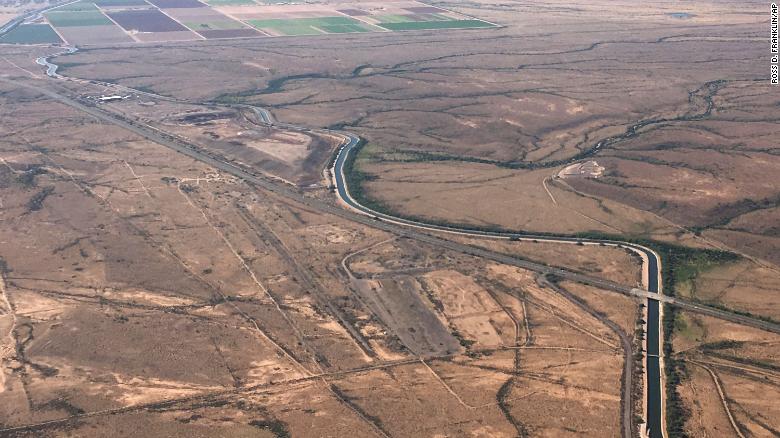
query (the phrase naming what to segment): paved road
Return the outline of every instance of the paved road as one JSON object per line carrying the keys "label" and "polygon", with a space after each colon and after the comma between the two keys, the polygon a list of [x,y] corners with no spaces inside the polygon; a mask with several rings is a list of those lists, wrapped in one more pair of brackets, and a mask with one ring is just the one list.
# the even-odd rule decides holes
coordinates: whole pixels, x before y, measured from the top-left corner
{"label": "paved road", "polygon": [[[149,126],[127,119],[97,107],[92,103],[69,97],[70,91],[56,91],[52,88],[40,87],[24,82],[0,78],[2,82],[33,89],[57,101],[109,123],[119,126],[164,146],[244,180],[249,183],[312,208],[394,234],[473,256],[549,275],[555,275],[562,278],[630,296],[644,298],[653,302],[672,305],[694,312],[780,334],[780,325],[754,318],[666,296],[659,294],[659,264],[657,255],[647,248],[638,245],[617,241],[509,233],[475,231],[421,223],[393,217],[368,209],[354,200],[349,193],[344,172],[344,164],[361,140],[352,134],[325,130],[345,137],[345,142],[339,149],[333,169],[338,195],[353,210],[348,210],[324,201],[305,196],[297,190],[218,157],[206,150]],[[524,260],[503,254],[459,243],[429,234],[433,231],[488,238],[549,241],[553,242],[599,244],[627,247],[644,254],[648,261],[649,278],[648,291],[571,271]],[[253,107],[262,122],[290,129],[305,131],[309,129],[275,122],[267,111]],[[659,394],[657,407],[649,406],[651,424],[656,418],[660,426],[662,416]],[[657,333],[660,325],[655,317],[655,326],[648,325],[648,331]],[[654,347],[660,349],[661,336],[657,336]],[[648,355],[649,364],[658,359],[657,355]],[[660,393],[660,383],[655,386]]]}

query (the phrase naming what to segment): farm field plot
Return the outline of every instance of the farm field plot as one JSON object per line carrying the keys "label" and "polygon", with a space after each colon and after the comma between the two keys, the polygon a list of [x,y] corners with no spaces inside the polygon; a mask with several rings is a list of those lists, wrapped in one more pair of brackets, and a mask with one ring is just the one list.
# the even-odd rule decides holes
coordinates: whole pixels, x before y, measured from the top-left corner
{"label": "farm field plot", "polygon": [[[246,36],[256,36],[260,34],[242,23],[209,8],[186,7],[186,8],[167,9],[165,13],[190,29],[199,33],[203,31],[214,33],[213,31],[238,30],[244,29],[244,32],[229,32],[226,34],[234,34]],[[215,37],[218,37],[218,32]]]}
{"label": "farm field plot", "polygon": [[461,15],[441,8],[405,2],[401,2],[389,7],[378,4],[361,4],[362,9],[345,9],[340,11],[348,15],[358,17],[362,20],[385,29],[393,31],[468,28],[494,27],[494,25],[488,22]]}
{"label": "farm field plot", "polygon": [[63,11],[53,12],[46,14],[46,17],[51,24],[56,27],[75,27],[90,26],[111,25],[112,23],[108,18],[99,11],[95,9],[96,10]]}
{"label": "farm field plot", "polygon": [[217,8],[228,15],[234,16],[249,23],[254,26],[278,35],[303,35],[308,34],[406,30],[431,30],[436,29],[494,27],[492,23],[465,16],[454,12],[412,1],[404,1],[387,4],[373,2],[359,3],[340,3],[296,5],[270,5],[253,7],[225,5]]}
{"label": "farm field plot", "polygon": [[347,17],[320,17],[316,18],[282,19],[258,20],[251,20],[248,22],[257,28],[276,35],[308,35],[329,33],[371,32],[373,28]]}
{"label": "farm field plot", "polygon": [[161,12],[157,10],[129,10],[125,11],[112,12],[109,15],[112,19],[125,29],[129,31],[144,32],[169,32],[186,31],[186,28]]}
{"label": "farm field plot", "polygon": [[34,23],[38,28],[28,27],[3,37],[0,41],[12,43],[66,43],[74,45],[105,45],[138,42],[155,42],[276,36],[307,36],[337,34],[448,29],[489,28],[497,26],[486,21],[415,1],[401,1],[388,3],[372,2],[325,2],[276,4],[259,0],[83,0],[50,9],[43,15],[46,23]]}
{"label": "farm field plot", "polygon": [[197,39],[201,39],[196,34],[186,29],[180,31],[162,32],[153,32],[136,34],[135,37],[138,41],[145,42],[155,42],[178,41],[189,41]]}
{"label": "farm field plot", "polygon": [[247,28],[241,28],[239,29],[220,29],[198,30],[197,33],[207,39],[234,38],[241,38],[252,37],[267,36],[253,29]]}
{"label": "farm field plot", "polygon": [[244,27],[239,23],[231,21],[191,21],[184,24],[188,27],[194,30],[221,30],[240,29]]}
{"label": "farm field plot", "polygon": [[97,6],[102,9],[121,9],[131,7],[147,7],[150,5],[143,0],[97,0],[93,3]]}
{"label": "farm field plot", "polygon": [[58,28],[58,32],[69,42],[73,44],[96,44],[119,43],[126,43],[135,41],[129,35],[116,26],[112,23],[108,25],[86,26],[73,26]]}
{"label": "farm field plot", "polygon": [[157,7],[161,9],[168,9],[191,8],[203,8],[207,7],[207,5],[196,0],[149,0],[149,4],[150,3]]}
{"label": "farm field plot", "polygon": [[[70,3],[63,5],[51,10],[52,11],[45,15],[56,14],[64,12],[91,11],[97,11],[98,9],[95,5],[99,2],[79,1],[80,2]],[[143,2],[144,5],[148,5],[147,3]],[[107,0],[110,2],[112,0]]]}
{"label": "farm field plot", "polygon": [[0,43],[35,44],[61,43],[62,41],[55,31],[47,24],[26,24],[18,27],[7,34],[0,37]]}

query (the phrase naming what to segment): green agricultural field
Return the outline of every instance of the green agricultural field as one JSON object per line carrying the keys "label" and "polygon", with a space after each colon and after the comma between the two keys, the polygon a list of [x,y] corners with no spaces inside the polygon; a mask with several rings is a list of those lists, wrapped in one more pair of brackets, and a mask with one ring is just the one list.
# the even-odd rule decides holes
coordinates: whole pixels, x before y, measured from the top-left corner
{"label": "green agricultural field", "polygon": [[322,25],[317,27],[329,33],[355,33],[370,32],[374,30],[368,27],[361,24],[344,24],[340,25]]}
{"label": "green agricultural field", "polygon": [[113,25],[113,22],[110,20],[99,11],[95,10],[96,11],[74,11],[52,12],[45,14],[46,17],[50,23],[56,27],[85,26]]}
{"label": "green agricultural field", "polygon": [[289,19],[249,20],[248,22],[253,26],[260,29],[269,29],[285,35],[311,35],[320,34],[324,32],[340,33],[359,32],[367,32],[371,30],[360,22],[351,18],[334,16],[335,17],[321,17],[311,18]]}
{"label": "green agricultural field", "polygon": [[47,24],[26,24],[17,27],[0,38],[1,43],[33,44],[56,43],[62,43],[62,41],[55,31]]}
{"label": "green agricultural field", "polygon": [[418,21],[413,19],[413,15],[405,15],[388,14],[384,15],[376,15],[371,17],[378,20],[382,23],[395,23],[414,22]]}
{"label": "green agricultural field", "polygon": [[248,23],[258,29],[266,29],[274,31],[283,35],[314,35],[323,33],[308,25],[294,22],[297,20],[281,20],[249,20]]}
{"label": "green agricultural field", "polygon": [[244,28],[243,24],[236,21],[228,20],[221,21],[214,21],[202,22],[198,21],[192,22],[184,22],[185,26],[193,30],[218,30],[239,29]]}
{"label": "green agricultural field", "polygon": [[418,21],[456,21],[456,20],[447,16],[439,14],[415,14],[414,17],[416,20],[419,19]]}
{"label": "green agricultural field", "polygon": [[474,28],[481,28],[494,27],[494,25],[480,20],[450,20],[446,21],[411,22],[393,23],[379,23],[377,25],[386,29],[394,31],[417,30],[453,29]]}

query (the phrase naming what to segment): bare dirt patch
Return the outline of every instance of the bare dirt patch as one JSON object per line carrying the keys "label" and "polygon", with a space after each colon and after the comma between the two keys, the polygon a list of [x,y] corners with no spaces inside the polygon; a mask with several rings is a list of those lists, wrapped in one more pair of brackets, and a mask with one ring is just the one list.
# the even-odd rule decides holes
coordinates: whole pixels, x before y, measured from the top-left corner
{"label": "bare dirt patch", "polygon": [[[744,435],[765,436],[774,435],[780,426],[777,421],[779,411],[774,404],[764,402],[777,398],[780,362],[775,349],[780,339],[777,335],[708,318],[683,313],[675,338],[675,351],[679,351],[679,359],[684,361],[687,374],[679,389],[690,415],[685,427],[692,433],[734,434],[734,426]],[[765,394],[766,398],[757,398],[755,394]]]}

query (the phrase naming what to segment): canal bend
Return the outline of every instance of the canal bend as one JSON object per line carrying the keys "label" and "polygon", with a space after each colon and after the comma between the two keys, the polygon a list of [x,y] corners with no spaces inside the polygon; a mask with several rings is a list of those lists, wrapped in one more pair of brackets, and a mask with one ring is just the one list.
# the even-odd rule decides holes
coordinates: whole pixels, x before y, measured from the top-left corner
{"label": "canal bend", "polygon": [[[524,233],[482,231],[443,225],[426,223],[394,216],[374,210],[360,203],[350,194],[346,176],[345,165],[358,151],[361,144],[359,136],[341,131],[324,130],[345,136],[345,141],[338,151],[331,170],[338,197],[351,208],[364,214],[395,223],[422,229],[482,237],[518,240],[528,240],[575,244],[580,243],[588,243],[624,247],[646,257],[647,284],[645,286],[649,292],[661,293],[659,281],[661,277],[661,265],[658,254],[646,247],[627,242],[605,239],[594,239],[567,237],[557,237]],[[646,340],[645,365],[647,436],[651,438],[662,438],[666,435],[663,426],[663,411],[664,405],[662,371],[661,303],[655,299],[647,298]],[[292,125],[275,123],[270,113],[262,109],[255,109],[265,123],[294,128]]]}
{"label": "canal bend", "polygon": [[[607,239],[596,239],[552,236],[523,233],[484,231],[422,222],[403,218],[376,211],[360,203],[350,194],[346,176],[345,164],[358,152],[361,142],[357,135],[345,131],[326,129],[317,130],[276,121],[267,109],[249,105],[228,105],[252,110],[264,124],[277,127],[306,132],[324,132],[345,138],[337,151],[331,170],[338,197],[351,209],[374,218],[409,227],[425,230],[488,238],[551,242],[575,244],[579,243],[596,244],[626,248],[642,255],[647,261],[645,267],[648,275],[646,289],[651,292],[661,293],[659,282],[661,276],[659,256],[649,248],[633,243]],[[645,367],[646,423],[647,436],[651,438],[662,438],[666,435],[663,426],[664,397],[662,390],[662,366],[661,304],[657,299],[647,298],[647,307]],[[37,63],[46,68],[46,75],[56,79],[66,79],[57,73],[58,64],[51,62],[51,58],[68,53],[73,53],[78,50],[74,47],[66,47],[64,51],[36,59]],[[143,95],[156,96],[152,93],[139,90],[133,90]],[[158,96],[167,100],[177,100],[162,96]],[[122,87],[127,90],[132,90],[128,87]]]}

